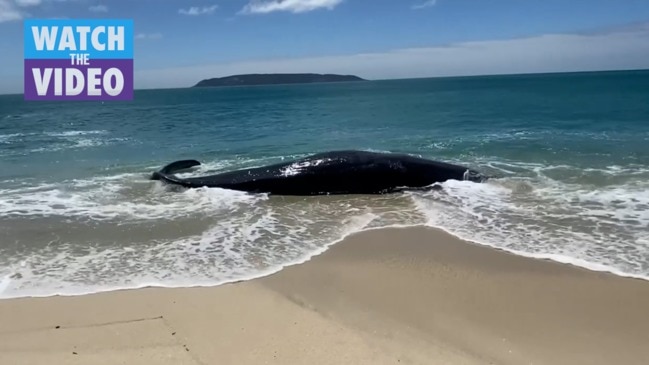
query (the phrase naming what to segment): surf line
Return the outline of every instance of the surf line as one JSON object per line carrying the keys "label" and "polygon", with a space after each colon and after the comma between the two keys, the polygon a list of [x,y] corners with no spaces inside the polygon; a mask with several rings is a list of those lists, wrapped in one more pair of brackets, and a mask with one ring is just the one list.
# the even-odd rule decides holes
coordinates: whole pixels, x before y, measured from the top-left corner
{"label": "surf line", "polygon": [[25,83],[24,95],[26,100],[133,100],[133,20],[114,19],[29,19],[24,21]]}

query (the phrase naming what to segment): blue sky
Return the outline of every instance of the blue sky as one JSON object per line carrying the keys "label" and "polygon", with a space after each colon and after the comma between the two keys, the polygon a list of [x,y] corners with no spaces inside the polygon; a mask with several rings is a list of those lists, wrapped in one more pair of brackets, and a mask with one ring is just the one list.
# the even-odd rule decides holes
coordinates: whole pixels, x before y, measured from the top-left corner
{"label": "blue sky", "polygon": [[174,87],[190,86],[202,78],[247,72],[323,72],[352,73],[371,79],[502,73],[539,72],[639,68],[649,68],[649,0],[310,0],[0,0],[0,93],[22,92],[23,54],[22,18],[129,18],[134,20],[136,88]]}

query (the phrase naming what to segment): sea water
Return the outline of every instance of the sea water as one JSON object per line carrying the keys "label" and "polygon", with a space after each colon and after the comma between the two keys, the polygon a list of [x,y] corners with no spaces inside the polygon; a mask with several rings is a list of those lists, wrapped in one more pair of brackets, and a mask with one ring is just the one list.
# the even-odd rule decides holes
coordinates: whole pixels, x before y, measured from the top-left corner
{"label": "sea water", "polygon": [[[649,279],[649,71],[610,72],[390,80],[323,84],[155,90],[136,90],[134,102],[24,102],[21,95],[0,95],[0,298],[78,294],[147,286],[172,287],[214,285],[266,275],[291,264],[303,262],[351,233],[380,227],[422,225],[441,228],[456,236],[523,255],[544,258],[626,276]],[[400,152],[461,164],[498,177],[484,184],[461,181],[446,181],[442,190],[380,196],[279,197],[217,189],[177,190],[148,179],[152,171],[177,159],[199,159],[201,167],[181,175],[204,174],[289,160],[337,148]]]}

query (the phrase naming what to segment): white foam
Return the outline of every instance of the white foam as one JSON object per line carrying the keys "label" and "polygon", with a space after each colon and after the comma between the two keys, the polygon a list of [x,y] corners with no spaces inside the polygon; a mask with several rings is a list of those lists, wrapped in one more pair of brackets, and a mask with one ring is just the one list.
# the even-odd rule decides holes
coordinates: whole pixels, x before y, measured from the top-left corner
{"label": "white foam", "polygon": [[106,134],[109,132],[105,130],[73,130],[71,131],[58,131],[44,132],[45,135],[53,137],[72,137],[90,135],[102,134]]}
{"label": "white foam", "polygon": [[6,274],[0,281],[0,298],[2,297],[5,292],[9,287],[11,284],[11,280],[10,275]]}
{"label": "white foam", "polygon": [[[304,262],[349,234],[360,231],[376,220],[380,226],[402,221],[394,201],[408,202],[404,198],[385,196],[369,201],[364,197],[342,197],[269,200],[266,195],[245,193],[221,189],[194,189],[171,192],[158,182],[147,181],[142,175],[134,186],[135,174],[120,175],[73,180],[61,184],[53,184],[2,191],[0,195],[0,213],[23,214],[28,218],[37,216],[60,217],[66,220],[82,220],[129,222],[128,230],[138,231],[134,220],[147,220],[146,230],[164,228],[166,222],[193,216],[198,220],[213,222],[201,234],[139,242],[116,241],[113,245],[105,242],[111,237],[96,236],[94,223],[87,227],[76,225],[52,233],[57,239],[35,246],[40,248],[4,254],[0,246],[0,277],[15,277],[6,281],[0,297],[75,295],[111,290],[155,286],[170,287],[209,286],[267,275],[289,265]],[[80,237],[96,237],[103,242],[67,242],[80,236],[75,230],[86,230]],[[133,239],[151,237],[150,232],[124,235]]]}
{"label": "white foam", "polygon": [[567,184],[548,179],[526,180],[505,179],[500,181],[482,184],[454,181],[443,183],[444,192],[411,195],[420,210],[428,216],[428,225],[443,229],[463,239],[509,251],[516,254],[568,263],[594,270],[611,272],[620,275],[644,278],[649,278],[649,244],[649,196],[645,193],[649,187],[646,183],[632,182],[621,186],[586,189],[580,186]]}
{"label": "white foam", "polygon": [[41,147],[30,149],[29,153],[53,152],[71,149],[80,149],[113,145],[125,142],[134,142],[128,138],[71,138],[63,143],[57,143],[51,144]]}
{"label": "white foam", "polygon": [[[197,189],[170,191],[162,184],[148,180],[144,174],[123,174],[0,190],[0,214],[9,217],[60,217],[69,219],[136,223],[141,220],[156,227],[178,219],[186,221],[199,219],[211,225],[200,233],[140,242],[118,242],[99,245],[94,242],[70,243],[62,238],[38,250],[12,256],[0,254],[0,297],[72,295],[119,289],[159,286],[167,287],[210,286],[268,275],[286,266],[304,262],[350,234],[364,230],[425,224],[442,229],[461,238],[521,255],[555,261],[619,275],[649,279],[649,186],[640,166],[611,166],[592,169],[628,174],[624,183],[615,185],[588,185],[552,179],[552,170],[570,170],[570,166],[548,166],[501,161],[492,163],[505,171],[516,171],[517,177],[494,180],[481,184],[462,181],[447,181],[441,191],[370,197],[342,197],[278,199],[221,189]],[[243,165],[262,164],[254,160],[207,161],[199,167],[199,173]],[[136,237],[151,237],[146,233]],[[69,239],[78,236],[71,232]]]}
{"label": "white foam", "polygon": [[[231,207],[236,204],[254,204],[254,202],[266,199],[265,194],[254,195],[222,189],[212,189],[204,188],[175,192],[168,191],[158,182],[149,181],[138,174],[121,174],[113,176],[68,181],[60,184],[43,184],[38,186],[9,189],[0,189],[0,215],[9,216],[53,216],[91,218],[97,220],[125,219],[152,220],[163,219],[170,220],[187,215],[189,206],[194,213],[217,212]],[[146,190],[138,189],[137,184],[144,184],[151,187]]]}
{"label": "white foam", "polygon": [[[102,249],[91,246],[81,254],[68,244],[52,246],[28,257],[13,258],[2,273],[6,278],[0,291],[0,298],[31,297],[58,295],[78,295],[122,289],[132,289],[144,287],[182,287],[211,286],[269,275],[287,266],[304,262],[350,234],[362,229],[374,218],[370,213],[347,217],[338,227],[330,224],[320,226],[315,232],[307,232],[308,225],[301,226],[295,222],[284,222],[271,211],[262,212],[254,209],[242,220],[250,224],[241,224],[242,217],[221,220],[200,235],[190,236],[179,240],[148,243],[136,243],[130,247]],[[305,240],[303,235],[309,233],[312,239]],[[20,278],[15,280],[8,280],[9,275]],[[310,227],[316,222],[312,219]]]}
{"label": "white foam", "polygon": [[24,137],[29,135],[30,134],[16,133],[13,133],[9,134],[0,134],[0,143],[8,143],[12,140],[20,137]]}
{"label": "white foam", "polygon": [[[0,135],[0,144],[11,144],[16,142],[25,143],[33,142],[37,147],[26,150],[13,150],[3,151],[3,155],[10,155],[30,153],[55,152],[70,149],[80,149],[104,146],[117,144],[125,142],[137,143],[130,138],[105,136],[110,133],[105,130],[74,130],[70,131],[48,131],[37,133],[17,133]],[[48,137],[43,141],[44,136]]]}

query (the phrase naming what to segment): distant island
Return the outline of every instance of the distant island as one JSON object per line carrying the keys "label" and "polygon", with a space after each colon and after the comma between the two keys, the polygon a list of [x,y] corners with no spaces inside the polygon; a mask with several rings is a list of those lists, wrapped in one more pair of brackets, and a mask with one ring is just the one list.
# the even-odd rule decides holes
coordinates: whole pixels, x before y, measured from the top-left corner
{"label": "distant island", "polygon": [[293,73],[291,74],[247,74],[235,75],[218,78],[204,79],[197,83],[194,87],[207,87],[230,86],[264,85],[285,84],[316,83],[339,82],[362,81],[367,81],[357,76],[351,75],[321,74],[309,73]]}

